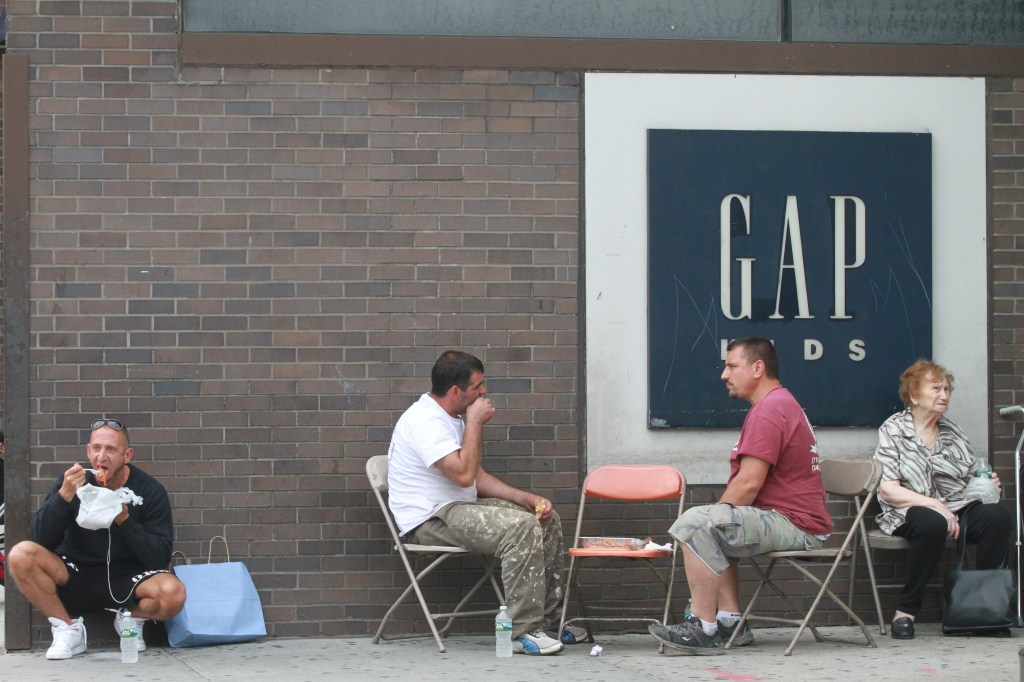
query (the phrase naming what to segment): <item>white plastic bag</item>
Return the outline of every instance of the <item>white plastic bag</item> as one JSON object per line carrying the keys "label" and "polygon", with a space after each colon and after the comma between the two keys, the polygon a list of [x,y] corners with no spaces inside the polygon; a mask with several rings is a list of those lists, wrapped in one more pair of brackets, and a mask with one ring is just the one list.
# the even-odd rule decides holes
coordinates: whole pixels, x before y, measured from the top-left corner
{"label": "white plastic bag", "polygon": [[85,483],[76,493],[81,502],[79,512],[76,520],[79,526],[86,529],[97,530],[110,527],[113,521],[122,511],[122,496],[115,491]]}
{"label": "white plastic bag", "polygon": [[968,482],[964,491],[964,497],[968,499],[976,499],[986,504],[998,503],[1000,499],[1000,492],[996,485],[995,481],[987,476],[977,476],[971,478]]}

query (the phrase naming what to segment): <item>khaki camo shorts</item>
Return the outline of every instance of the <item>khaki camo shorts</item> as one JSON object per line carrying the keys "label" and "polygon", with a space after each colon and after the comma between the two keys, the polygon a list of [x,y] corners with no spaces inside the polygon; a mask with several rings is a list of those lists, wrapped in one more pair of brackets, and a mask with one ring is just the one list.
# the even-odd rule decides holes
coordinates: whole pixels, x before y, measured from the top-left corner
{"label": "khaki camo shorts", "polygon": [[749,506],[736,506],[729,504],[715,504],[689,508],[670,527],[669,534],[687,547],[715,573],[719,576],[728,568],[730,561],[771,551],[820,549],[825,541],[802,530],[777,511]]}

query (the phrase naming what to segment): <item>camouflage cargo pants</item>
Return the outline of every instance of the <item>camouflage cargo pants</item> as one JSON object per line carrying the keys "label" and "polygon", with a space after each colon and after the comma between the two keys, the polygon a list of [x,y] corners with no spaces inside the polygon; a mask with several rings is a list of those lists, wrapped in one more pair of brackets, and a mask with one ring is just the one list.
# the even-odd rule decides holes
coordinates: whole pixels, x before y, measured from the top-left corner
{"label": "camouflage cargo pants", "polygon": [[721,575],[732,560],[771,551],[820,549],[824,542],[815,536],[800,529],[779,512],[750,506],[736,506],[729,504],[715,504],[689,508],[670,526],[669,535],[688,547],[717,575]]}
{"label": "camouflage cargo pants", "polygon": [[508,610],[513,622],[513,638],[542,627],[557,626],[557,618],[563,592],[562,578],[564,562],[563,538],[559,516],[555,512],[546,524],[540,524],[536,516],[518,505],[500,499],[486,498],[471,502],[458,502],[447,505],[411,533],[414,542],[425,544],[456,545],[487,556],[498,556],[501,564],[501,574]]}

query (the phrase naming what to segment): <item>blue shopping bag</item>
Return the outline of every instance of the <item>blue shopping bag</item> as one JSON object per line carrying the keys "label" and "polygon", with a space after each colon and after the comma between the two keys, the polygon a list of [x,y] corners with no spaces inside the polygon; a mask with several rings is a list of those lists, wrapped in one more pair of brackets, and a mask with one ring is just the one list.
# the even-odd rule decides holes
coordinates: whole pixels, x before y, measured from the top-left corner
{"label": "blue shopping bag", "polygon": [[245,642],[265,637],[266,631],[260,598],[246,567],[242,562],[228,562],[179,565],[172,570],[185,587],[186,597],[184,606],[180,612],[165,623],[170,647],[190,647]]}

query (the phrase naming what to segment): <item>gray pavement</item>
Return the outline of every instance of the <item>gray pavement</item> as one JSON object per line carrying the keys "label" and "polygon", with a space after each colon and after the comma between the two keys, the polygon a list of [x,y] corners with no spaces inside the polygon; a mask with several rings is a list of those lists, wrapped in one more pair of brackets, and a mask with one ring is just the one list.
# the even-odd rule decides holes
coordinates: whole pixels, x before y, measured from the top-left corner
{"label": "gray pavement", "polygon": [[[590,656],[591,644],[571,646],[558,656],[496,659],[491,636],[454,636],[447,639],[448,653],[439,654],[431,638],[372,643],[370,638],[270,639],[240,645],[187,649],[150,647],[135,665],[122,664],[116,646],[91,647],[87,653],[66,661],[46,661],[44,649],[0,654],[0,677],[9,680],[54,680],[80,682],[117,678],[157,680],[172,682],[202,680],[293,680],[350,679],[482,682],[496,677],[503,682],[554,680],[586,680],[594,682],[723,680],[740,681],[777,680],[950,680],[1019,681],[1020,650],[1024,643],[1024,631],[1016,629],[1010,639],[943,637],[937,624],[920,624],[916,640],[899,641],[877,636],[878,649],[818,643],[806,632],[790,658],[781,655],[794,631],[787,628],[755,628],[756,643],[721,656],[699,657],[657,653],[656,643],[649,635],[597,635],[603,655]],[[856,628],[832,627],[821,629],[828,634],[852,636]]]}

